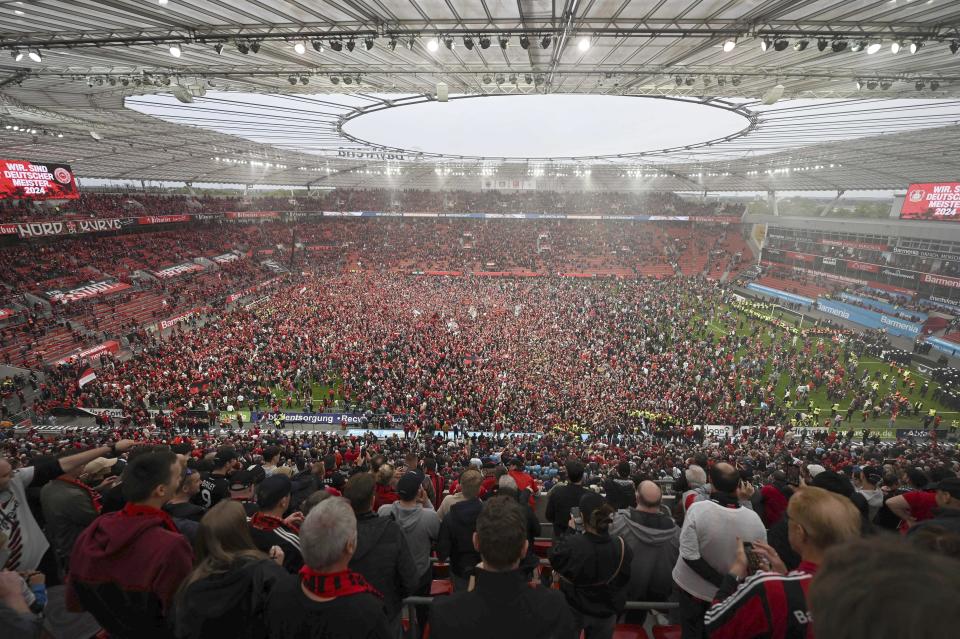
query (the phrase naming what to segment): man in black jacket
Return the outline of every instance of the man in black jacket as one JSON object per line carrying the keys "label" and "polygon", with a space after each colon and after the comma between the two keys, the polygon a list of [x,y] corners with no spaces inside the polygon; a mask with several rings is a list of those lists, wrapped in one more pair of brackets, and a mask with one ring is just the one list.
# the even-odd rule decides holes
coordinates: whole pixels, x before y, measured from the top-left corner
{"label": "man in black jacket", "polygon": [[934,512],[934,518],[919,523],[911,527],[908,532],[908,536],[912,536],[918,532],[930,528],[941,527],[952,533],[960,533],[960,478],[948,478],[940,481],[936,486],[936,500],[938,507]]}
{"label": "man in black jacket", "polygon": [[531,588],[518,567],[527,550],[525,515],[516,500],[508,497],[494,497],[485,504],[476,522],[476,531],[473,536],[483,562],[476,570],[473,590],[434,599],[431,612],[431,636],[435,639],[484,639],[501,633],[505,636],[535,639],[573,639],[576,635],[571,613],[562,594],[554,590],[543,588]]}
{"label": "man in black jacket", "polygon": [[391,627],[400,632],[400,616],[403,598],[415,592],[418,586],[419,576],[414,560],[401,529],[391,517],[380,517],[372,511],[375,494],[375,477],[369,473],[359,473],[351,478],[344,487],[344,497],[349,500],[357,519],[357,544],[355,552],[349,563],[349,568],[360,574],[383,595],[384,610]]}
{"label": "man in black jacket", "polygon": [[473,568],[480,562],[480,556],[473,541],[479,515],[483,504],[478,496],[482,480],[480,473],[474,470],[467,470],[461,477],[461,490],[464,500],[452,506],[442,521],[437,544],[437,550],[440,561],[450,561],[450,572],[455,591],[464,591]]}
{"label": "man in black jacket", "polygon": [[553,539],[557,540],[567,533],[567,529],[572,507],[579,507],[579,502],[586,490],[582,485],[584,470],[583,464],[575,460],[568,460],[565,464],[566,475],[569,483],[557,486],[550,491],[545,513],[546,519],[552,522]]}

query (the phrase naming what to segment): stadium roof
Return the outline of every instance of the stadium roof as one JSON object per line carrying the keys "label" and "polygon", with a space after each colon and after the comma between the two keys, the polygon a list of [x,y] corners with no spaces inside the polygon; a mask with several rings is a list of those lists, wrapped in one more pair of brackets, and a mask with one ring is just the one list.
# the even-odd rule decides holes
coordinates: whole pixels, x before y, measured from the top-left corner
{"label": "stadium roof", "polygon": [[[6,156],[71,163],[81,177],[222,183],[439,188],[479,188],[482,179],[528,180],[549,188],[693,190],[803,190],[903,188],[912,181],[957,180],[960,162],[951,159],[960,144],[960,6],[955,0],[566,0],[406,0],[399,2],[248,0],[36,0],[28,2],[0,0],[0,143]],[[454,101],[478,96],[568,93],[668,98],[711,105],[744,115],[742,130],[689,145],[582,158],[574,149],[562,156],[498,159],[418,152],[344,134],[344,124],[372,112],[435,99],[446,90]],[[249,99],[239,93],[283,95],[268,106],[249,107],[251,127],[228,104]],[[760,104],[762,98],[780,85],[783,96],[773,107]],[[284,135],[258,136],[257,127]]]}

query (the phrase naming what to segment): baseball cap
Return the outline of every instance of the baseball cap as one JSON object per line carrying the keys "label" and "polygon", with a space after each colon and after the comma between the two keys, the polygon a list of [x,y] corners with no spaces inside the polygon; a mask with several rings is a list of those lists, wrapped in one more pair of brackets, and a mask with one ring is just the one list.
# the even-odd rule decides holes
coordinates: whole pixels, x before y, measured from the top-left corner
{"label": "baseball cap", "polygon": [[954,498],[960,499],[960,478],[946,478],[937,483],[935,490],[947,492]]}
{"label": "baseball cap", "polygon": [[110,469],[119,461],[117,458],[113,458],[109,459],[104,457],[98,457],[87,463],[84,469],[84,473],[90,475],[97,475]]}
{"label": "baseball cap", "polygon": [[263,509],[270,509],[274,507],[285,497],[291,494],[292,488],[292,483],[289,477],[281,474],[273,474],[262,481],[257,490],[256,500],[259,507]]}
{"label": "baseball cap", "polygon": [[407,471],[400,479],[397,484],[397,493],[402,500],[409,501],[415,499],[423,481],[423,477],[419,472],[411,471]]}

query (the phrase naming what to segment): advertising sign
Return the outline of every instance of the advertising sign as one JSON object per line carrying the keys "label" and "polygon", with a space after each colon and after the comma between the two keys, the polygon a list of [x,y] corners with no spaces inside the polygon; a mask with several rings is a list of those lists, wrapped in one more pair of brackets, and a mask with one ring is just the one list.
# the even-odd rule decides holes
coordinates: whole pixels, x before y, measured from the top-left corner
{"label": "advertising sign", "polygon": [[114,340],[110,340],[97,345],[70,356],[61,359],[55,362],[58,365],[65,364],[77,360],[81,360],[97,356],[103,353],[116,353],[119,349],[119,343]]}
{"label": "advertising sign", "polygon": [[151,274],[160,279],[170,279],[185,274],[205,270],[202,265],[192,262],[185,262],[180,264],[162,269],[158,271],[155,271]]}
{"label": "advertising sign", "polygon": [[952,288],[960,288],[960,278],[956,278],[948,276],[936,274],[929,274],[925,273],[920,275],[920,282]]}
{"label": "advertising sign", "polygon": [[874,329],[884,328],[890,335],[896,335],[913,339],[919,334],[922,325],[886,315],[846,303],[822,298],[818,298],[816,303],[818,311]]}
{"label": "advertising sign", "polygon": [[115,293],[124,290],[131,288],[131,285],[113,280],[100,280],[102,281],[91,282],[67,291],[55,290],[48,291],[45,293],[48,299],[52,302],[66,303]]}
{"label": "advertising sign", "polygon": [[48,164],[23,160],[0,159],[0,199],[12,198],[23,199],[75,199],[79,197],[79,191],[70,166],[66,164]]}
{"label": "advertising sign", "polygon": [[904,199],[900,219],[949,221],[960,221],[960,183],[950,182],[948,183],[927,183],[911,184]]}

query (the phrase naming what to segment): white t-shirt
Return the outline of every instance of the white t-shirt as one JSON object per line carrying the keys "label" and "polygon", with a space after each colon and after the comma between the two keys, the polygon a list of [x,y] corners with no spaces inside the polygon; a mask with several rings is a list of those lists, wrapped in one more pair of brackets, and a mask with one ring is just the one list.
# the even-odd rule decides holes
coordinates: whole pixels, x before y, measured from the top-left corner
{"label": "white t-shirt", "polygon": [[7,543],[3,553],[6,558],[4,570],[27,571],[36,570],[43,556],[49,547],[49,543],[30,510],[27,500],[25,489],[33,482],[35,468],[31,466],[16,470],[6,490],[0,493],[0,532],[7,537]]}
{"label": "white t-shirt", "polygon": [[722,575],[728,571],[736,557],[736,537],[745,542],[761,541],[766,543],[767,538],[762,519],[752,510],[744,507],[732,508],[725,507],[711,500],[694,502],[686,512],[680,535],[680,554],[672,574],[674,580],[678,586],[688,593],[704,601],[712,601],[718,588],[697,574],[683,559],[703,559]]}

